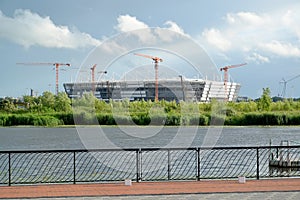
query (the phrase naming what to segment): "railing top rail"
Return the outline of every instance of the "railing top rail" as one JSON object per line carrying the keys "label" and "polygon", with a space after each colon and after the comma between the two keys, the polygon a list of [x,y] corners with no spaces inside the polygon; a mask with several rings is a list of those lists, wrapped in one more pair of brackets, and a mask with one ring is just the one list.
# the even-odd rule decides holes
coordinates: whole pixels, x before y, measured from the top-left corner
{"label": "railing top rail", "polygon": [[71,149],[59,150],[61,149],[53,150],[4,150],[0,151],[0,154],[15,153],[61,153],[82,152],[95,152],[116,151],[156,151],[187,150],[224,150],[245,149],[262,149],[281,148],[285,148],[289,149],[294,148],[300,148],[300,145],[287,146],[283,146],[277,145],[275,146],[233,146],[235,147],[230,146],[220,147],[222,146],[210,147],[190,147],[186,148],[182,147],[176,148],[163,148],[165,147],[159,148],[127,148],[121,149],[123,148],[116,149],[118,148],[112,149]]}

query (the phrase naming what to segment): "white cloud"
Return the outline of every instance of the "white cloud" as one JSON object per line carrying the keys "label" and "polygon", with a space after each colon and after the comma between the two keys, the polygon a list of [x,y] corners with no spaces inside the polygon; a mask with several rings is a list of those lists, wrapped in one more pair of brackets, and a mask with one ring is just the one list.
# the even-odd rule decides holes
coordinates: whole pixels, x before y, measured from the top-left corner
{"label": "white cloud", "polygon": [[254,62],[258,64],[267,63],[268,63],[270,62],[269,58],[261,55],[255,52],[250,55],[246,57],[246,61],[250,62]]}
{"label": "white cloud", "polygon": [[217,29],[211,28],[213,29],[206,29],[202,34],[202,35],[206,41],[210,44],[214,46],[222,51],[228,51],[231,47],[231,42],[223,36],[223,34]]}
{"label": "white cloud", "polygon": [[288,57],[300,57],[300,51],[299,47],[293,45],[289,43],[283,43],[275,40],[268,43],[262,44],[260,45],[263,50],[270,52],[279,56]]}
{"label": "white cloud", "polygon": [[[128,15],[120,15],[117,20],[118,21],[118,25],[114,28],[120,32],[128,32],[133,31],[132,34],[134,34],[138,37],[140,41],[147,44],[151,44],[155,39],[149,28],[149,26],[143,22],[138,20],[136,17]],[[141,30],[141,32],[137,31],[135,30]]]}
{"label": "white cloud", "polygon": [[[174,38],[170,37],[171,35],[170,33],[166,34],[166,32],[162,29],[158,27],[153,29],[152,29],[145,23],[141,21],[134,16],[131,16],[127,14],[125,15],[121,15],[117,18],[118,23],[115,27],[116,30],[122,33],[127,32],[131,32],[131,34],[135,34],[143,44],[151,44],[156,41],[157,41],[158,37],[164,41],[171,42]],[[167,21],[162,25],[166,26],[166,29],[189,37],[179,25],[174,22],[169,20],[170,21]],[[174,36],[176,35],[175,33]]]}
{"label": "white cloud", "polygon": [[30,10],[17,9],[12,17],[6,17],[0,10],[0,38],[4,38],[26,47],[35,46],[40,46],[54,48],[69,48],[73,49],[83,47],[92,46],[96,46],[101,43],[99,40],[95,39],[87,33],[83,33],[75,29],[71,30],[66,26],[55,25],[52,20],[48,17],[42,17],[36,13],[31,12]]}
{"label": "white cloud", "polygon": [[300,15],[298,11],[296,12],[295,12],[291,10],[287,10],[284,14],[282,18],[282,23],[285,28],[289,30],[293,33],[298,37],[298,40],[300,37],[300,28],[299,23],[300,19]]}
{"label": "white cloud", "polygon": [[184,30],[174,22],[172,21],[169,21],[165,22],[165,25],[167,25],[169,30],[176,32],[181,34],[186,35],[184,32]]}
{"label": "white cloud", "polygon": [[269,21],[268,17],[266,16],[261,16],[255,13],[251,12],[240,12],[236,13],[228,13],[226,17],[228,24],[232,24],[230,25],[236,24],[244,26],[259,26],[263,25]]}
{"label": "white cloud", "polygon": [[140,21],[135,17],[128,15],[120,15],[117,20],[118,21],[118,25],[116,27],[117,30],[121,32],[126,32],[141,29],[149,28],[148,25],[143,22]]}
{"label": "white cloud", "polygon": [[[292,10],[297,7],[289,9],[273,10],[272,12],[264,13],[245,12],[229,13],[223,18],[225,23],[224,23],[217,28],[213,27],[211,28],[207,28],[202,32],[199,40],[208,44],[208,49],[219,49],[220,52],[225,53],[229,53],[240,52],[248,54],[247,59],[254,60],[260,63],[270,62],[269,58],[273,56],[284,57],[300,57],[300,28],[299,23],[300,17],[300,13]],[[266,56],[261,56],[263,54]]]}

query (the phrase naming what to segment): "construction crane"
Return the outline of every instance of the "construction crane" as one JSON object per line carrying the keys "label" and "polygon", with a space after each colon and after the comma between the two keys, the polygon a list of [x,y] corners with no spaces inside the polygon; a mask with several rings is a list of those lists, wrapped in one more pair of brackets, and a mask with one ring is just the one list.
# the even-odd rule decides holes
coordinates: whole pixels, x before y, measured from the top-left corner
{"label": "construction crane", "polygon": [[94,64],[92,68],[89,69],[91,69],[92,83],[96,82],[95,81],[95,76],[94,72],[95,74],[95,69],[97,65],[98,64]]}
{"label": "construction crane", "polygon": [[227,90],[228,76],[228,71],[229,69],[238,67],[246,65],[248,63],[244,63],[240,64],[227,66],[220,68],[220,71],[224,71],[224,80],[225,92],[226,100],[228,100],[227,94]]}
{"label": "construction crane", "polygon": [[155,101],[158,101],[158,64],[159,62],[163,62],[163,59],[162,59],[158,57],[151,56],[137,53],[133,54],[139,56],[140,56],[152,59],[154,61],[155,65],[154,64],[155,72]]}
{"label": "construction crane", "polygon": [[299,77],[300,77],[300,73],[299,75],[293,77],[287,80],[286,81],[283,77],[282,79],[283,80],[279,82],[284,84],[283,87],[282,93],[282,97],[285,98],[286,94],[286,89],[287,83]]}
{"label": "construction crane", "polygon": [[25,65],[50,65],[55,66],[56,74],[56,95],[58,95],[59,89],[59,82],[58,84],[59,80],[58,82],[59,76],[59,67],[62,66],[71,66],[71,64],[67,63],[18,63],[16,64]]}
{"label": "construction crane", "polygon": [[[92,68],[89,69],[91,69],[92,83],[92,91],[94,95],[95,92],[95,71],[97,64],[94,64]],[[98,73],[105,73],[106,75],[107,71],[101,71]]]}

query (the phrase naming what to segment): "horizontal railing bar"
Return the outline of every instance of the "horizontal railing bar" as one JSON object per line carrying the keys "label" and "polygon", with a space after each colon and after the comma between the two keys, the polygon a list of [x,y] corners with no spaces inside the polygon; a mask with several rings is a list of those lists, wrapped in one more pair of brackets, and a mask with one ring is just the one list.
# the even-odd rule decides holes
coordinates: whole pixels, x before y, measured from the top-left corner
{"label": "horizontal railing bar", "polygon": [[220,147],[222,146],[210,147],[193,147],[183,148],[185,147],[179,148],[175,148],[177,147],[171,148],[163,148],[165,147],[159,148],[127,148],[121,149],[123,148],[115,149],[74,149],[58,150],[60,149],[54,150],[4,150],[0,151],[0,154],[15,153],[61,153],[82,152],[91,152],[112,151],[117,151],[115,152],[122,151],[158,151],[179,150],[198,150],[196,149],[205,150],[216,150],[245,149],[263,149],[280,148],[284,148],[288,149],[295,148],[300,148],[300,145],[288,146],[282,146],[278,145],[276,146],[236,146],[234,147],[230,146],[226,146]]}

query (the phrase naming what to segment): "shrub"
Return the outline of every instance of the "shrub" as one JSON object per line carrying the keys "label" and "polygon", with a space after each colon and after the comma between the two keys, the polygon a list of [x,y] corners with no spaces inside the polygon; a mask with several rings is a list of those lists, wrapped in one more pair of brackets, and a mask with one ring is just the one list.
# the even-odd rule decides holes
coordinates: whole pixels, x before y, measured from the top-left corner
{"label": "shrub", "polygon": [[[209,124],[209,118],[207,116],[203,115],[199,115],[198,119],[198,125],[202,126],[205,126]],[[192,123],[193,119],[193,117],[190,121],[190,125],[197,125],[197,124],[194,124]]]}
{"label": "shrub", "polygon": [[181,116],[178,114],[172,113],[174,114],[171,114],[167,115],[167,116],[166,120],[165,125],[176,125],[176,126],[180,125],[181,121]]}
{"label": "shrub", "polygon": [[57,113],[53,115],[55,116],[53,117],[55,117],[61,121],[61,124],[66,125],[73,125],[75,124],[74,121],[73,113]]}
{"label": "shrub", "polygon": [[92,113],[87,112],[83,112],[83,111],[79,113],[76,113],[73,115],[74,119],[74,123],[80,125],[97,125],[98,123],[96,116]]}

